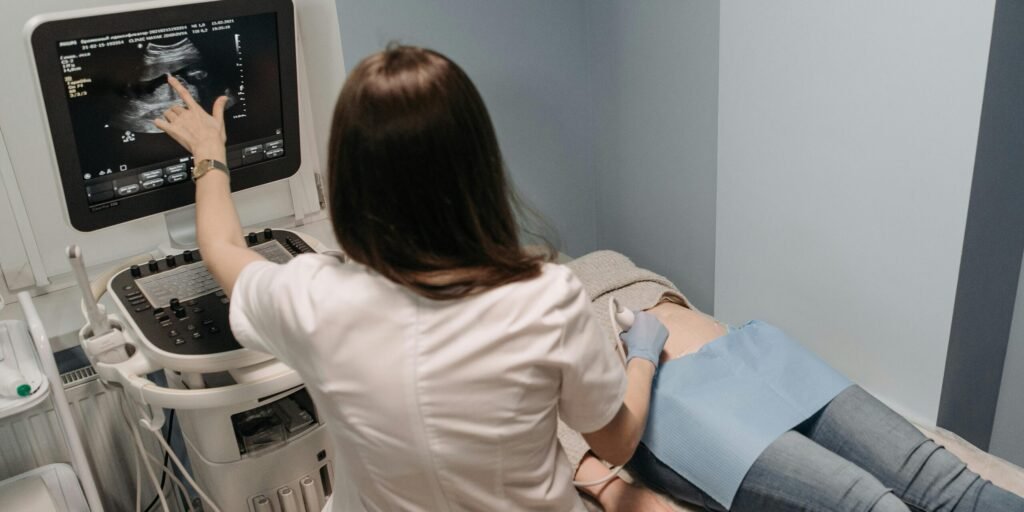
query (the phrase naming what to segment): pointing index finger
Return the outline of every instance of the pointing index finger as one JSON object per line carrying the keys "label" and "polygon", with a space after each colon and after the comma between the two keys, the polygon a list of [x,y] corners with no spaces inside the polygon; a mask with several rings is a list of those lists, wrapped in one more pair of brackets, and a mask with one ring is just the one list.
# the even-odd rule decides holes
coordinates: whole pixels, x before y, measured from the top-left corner
{"label": "pointing index finger", "polygon": [[187,89],[175,78],[168,73],[167,77],[169,85],[173,88],[179,97],[184,101],[188,108],[193,109],[202,109],[193,98]]}

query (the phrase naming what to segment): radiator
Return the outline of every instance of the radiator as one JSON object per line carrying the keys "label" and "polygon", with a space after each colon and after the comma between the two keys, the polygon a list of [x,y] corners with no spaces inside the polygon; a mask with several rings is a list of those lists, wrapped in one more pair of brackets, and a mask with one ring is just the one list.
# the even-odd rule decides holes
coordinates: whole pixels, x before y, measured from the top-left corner
{"label": "radiator", "polygon": [[[62,374],[62,380],[95,477],[104,508],[108,512],[130,511],[135,509],[135,477],[132,435],[119,410],[120,392],[103,385],[90,366]],[[55,462],[68,462],[69,458],[51,400],[19,415],[0,420],[0,480],[39,466]],[[154,487],[150,482],[143,467],[140,474],[143,481],[142,493],[143,507],[155,496]],[[160,453],[158,443],[151,434],[140,430],[144,444],[149,452],[155,456]],[[173,512],[178,512],[176,500],[167,499]]]}

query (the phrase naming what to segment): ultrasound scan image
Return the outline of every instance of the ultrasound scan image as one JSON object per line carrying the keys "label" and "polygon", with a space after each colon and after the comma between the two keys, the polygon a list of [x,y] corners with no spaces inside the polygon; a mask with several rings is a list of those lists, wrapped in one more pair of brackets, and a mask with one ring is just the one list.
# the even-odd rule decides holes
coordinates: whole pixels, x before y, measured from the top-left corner
{"label": "ultrasound scan image", "polygon": [[187,151],[155,126],[154,122],[173,106],[184,104],[167,82],[168,73],[180,81],[203,109],[209,111],[217,97],[227,95],[225,118],[228,147],[280,134],[282,120],[276,20],[274,14],[260,14],[221,21],[196,22],[187,26],[146,28],[107,36],[100,34],[73,41],[60,49],[63,78],[69,85],[68,109],[82,174],[97,177],[187,157]]}
{"label": "ultrasound scan image", "polygon": [[226,94],[228,101],[225,110],[229,109],[237,103],[237,98],[228,87],[218,91],[213,85],[198,48],[186,37],[172,44],[159,44],[151,42],[146,44],[139,73],[138,81],[127,84],[123,102],[113,120],[115,126],[119,129],[138,133],[162,133],[153,122],[162,116],[164,112],[174,105],[184,106],[184,102],[179,98],[167,82],[166,75],[171,74],[183,84],[200,105],[211,104],[216,97]]}

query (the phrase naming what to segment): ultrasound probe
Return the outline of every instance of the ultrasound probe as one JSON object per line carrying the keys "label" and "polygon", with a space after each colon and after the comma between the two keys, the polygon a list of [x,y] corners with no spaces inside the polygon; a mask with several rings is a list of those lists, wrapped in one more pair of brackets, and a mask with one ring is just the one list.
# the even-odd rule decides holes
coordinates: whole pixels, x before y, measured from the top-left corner
{"label": "ultrasound probe", "polygon": [[87,274],[81,249],[77,245],[73,244],[67,247],[66,252],[70,265],[78,286],[83,296],[82,304],[91,328],[93,337],[98,337],[108,333],[111,329],[107,315],[103,313],[97,303]]}

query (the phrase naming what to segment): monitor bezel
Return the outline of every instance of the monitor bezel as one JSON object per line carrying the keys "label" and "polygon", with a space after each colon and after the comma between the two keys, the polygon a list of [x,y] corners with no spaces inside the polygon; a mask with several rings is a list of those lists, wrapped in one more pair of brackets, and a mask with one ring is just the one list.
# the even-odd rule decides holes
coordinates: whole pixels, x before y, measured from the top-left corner
{"label": "monitor bezel", "polygon": [[195,203],[195,186],[190,180],[166,189],[146,193],[116,201],[116,206],[94,211],[88,201],[59,63],[58,42],[192,22],[271,13],[277,16],[278,61],[281,93],[282,125],[285,153],[282,157],[247,165],[239,173],[232,172],[231,189],[237,191],[288,178],[298,172],[301,164],[301,154],[294,10],[291,0],[218,0],[209,2],[183,4],[45,21],[34,27],[29,38],[45,111],[68,219],[71,226],[78,231],[89,232],[191,205]]}

